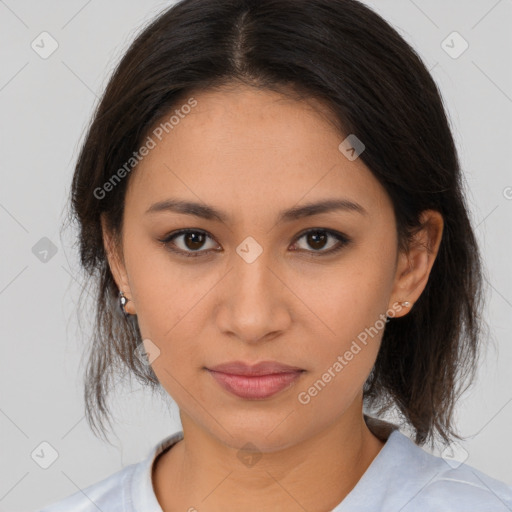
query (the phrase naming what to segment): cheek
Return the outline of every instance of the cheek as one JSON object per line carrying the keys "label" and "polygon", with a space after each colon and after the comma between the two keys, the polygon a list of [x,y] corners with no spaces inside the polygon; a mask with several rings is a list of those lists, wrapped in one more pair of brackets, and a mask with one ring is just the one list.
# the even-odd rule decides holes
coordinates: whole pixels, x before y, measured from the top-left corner
{"label": "cheek", "polygon": [[[381,244],[382,252],[361,248],[327,271],[319,272],[310,278],[299,278],[297,295],[306,298],[305,302],[313,313],[307,313],[311,330],[317,333],[315,342],[313,346],[315,366],[314,376],[319,379],[330,367],[332,372],[344,377],[335,379],[340,385],[344,382],[343,386],[362,385],[371,369],[377,356],[383,332],[386,324],[385,315],[393,282],[393,252]],[[312,346],[305,349],[311,354]],[[342,372],[339,364],[343,366]]]}
{"label": "cheek", "polygon": [[365,305],[354,299],[353,292],[363,293],[359,280],[354,275],[354,285],[347,282],[340,292],[340,287],[327,290],[325,294],[318,296],[318,305],[322,319],[329,328],[324,327],[311,345],[305,348],[305,354],[311,362],[311,372],[300,391],[302,399],[313,405],[309,413],[316,412],[322,415],[325,407],[329,408],[334,416],[342,412],[360,393],[374,365],[379,350],[386,319],[379,319],[380,310],[379,305],[382,301],[378,295],[371,298],[365,294]]}
{"label": "cheek", "polygon": [[205,266],[202,276],[193,266],[181,265],[174,263],[164,247],[160,246],[152,241],[141,244],[132,239],[125,242],[125,259],[130,279],[130,288],[135,301],[139,326],[143,337],[154,339],[159,346],[165,347],[169,346],[169,341],[181,336],[186,332],[191,338],[194,334],[194,323],[192,319],[197,317],[201,310],[201,298],[214,283],[214,277],[208,274]]}
{"label": "cheek", "polygon": [[313,272],[304,272],[296,275],[294,289],[313,313],[310,317],[315,318],[327,338],[346,340],[356,336],[362,330],[374,324],[381,314],[386,312],[393,283],[394,271],[393,258],[386,255],[384,248],[383,253],[359,249],[328,268],[317,269]]}

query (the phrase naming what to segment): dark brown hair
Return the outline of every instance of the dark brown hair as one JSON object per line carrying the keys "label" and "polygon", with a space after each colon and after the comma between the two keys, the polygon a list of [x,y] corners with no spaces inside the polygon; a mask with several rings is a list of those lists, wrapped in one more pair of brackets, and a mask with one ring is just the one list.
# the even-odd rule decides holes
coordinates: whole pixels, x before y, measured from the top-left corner
{"label": "dark brown hair", "polygon": [[365,405],[380,414],[393,407],[413,430],[418,445],[439,436],[445,442],[457,436],[453,424],[454,402],[474,376],[483,321],[480,317],[483,273],[480,254],[468,214],[457,152],[438,88],[416,52],[384,19],[356,0],[183,0],[162,13],[141,32],[123,57],[108,84],[92,120],[80,151],[72,184],[70,217],[78,223],[80,258],[95,297],[96,317],[85,377],[86,416],[92,429],[104,434],[104,421],[109,415],[106,399],[116,372],[125,371],[153,389],[161,387],[153,371],[133,354],[141,339],[135,315],[125,319],[118,311],[118,290],[107,263],[100,222],[101,213],[120,244],[125,192],[133,169],[102,198],[97,192],[133,155],[155,123],[195,92],[239,84],[281,92],[297,98],[314,98],[326,105],[342,137],[353,133],[367,146],[360,157],[392,199],[401,250],[406,250],[415,231],[420,228],[420,213],[428,208],[439,211],[444,219],[444,230],[440,248],[424,292],[407,315],[388,321],[377,360],[364,388]]}

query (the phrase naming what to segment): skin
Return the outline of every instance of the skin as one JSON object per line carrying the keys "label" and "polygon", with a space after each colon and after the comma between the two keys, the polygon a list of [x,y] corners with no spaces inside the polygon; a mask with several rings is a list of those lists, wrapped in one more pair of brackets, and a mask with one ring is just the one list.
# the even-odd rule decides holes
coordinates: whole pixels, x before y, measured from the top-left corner
{"label": "skin", "polygon": [[[115,248],[111,234],[102,226],[113,278],[129,299],[126,312],[137,315],[142,335],[161,351],[151,365],[161,384],[178,404],[185,438],[159,458],[153,473],[154,489],[163,511],[330,511],[349,493],[385,444],[370,432],[362,416],[362,389],[377,356],[383,329],[315,396],[306,404],[299,403],[297,394],[308,389],[349,348],[358,335],[392,309],[395,317],[407,314],[410,308],[398,308],[395,303],[407,300],[413,306],[426,285],[444,230],[442,216],[436,211],[422,212],[426,224],[407,254],[398,252],[395,218],[389,197],[359,157],[351,162],[337,148],[344,137],[320,113],[322,106],[313,100],[299,102],[274,93],[243,86],[193,95],[198,103],[140,163],[130,178],[126,199],[122,248]],[[250,362],[274,360],[306,370],[292,386],[265,400],[246,400],[223,390],[204,367],[235,360]],[[280,210],[328,198],[347,198],[362,205],[367,212],[333,211],[277,224]],[[172,212],[144,213],[152,204],[172,197],[212,205],[230,216],[226,223]],[[207,232],[203,245],[195,245],[182,236],[173,241],[182,251],[221,249],[196,258],[175,255],[157,240],[183,227]],[[300,233],[309,227],[338,231],[352,240],[336,254],[321,256],[338,242],[330,235],[323,245]],[[264,251],[249,264],[235,250],[250,235]],[[236,454],[250,441],[262,458],[249,467]]]}

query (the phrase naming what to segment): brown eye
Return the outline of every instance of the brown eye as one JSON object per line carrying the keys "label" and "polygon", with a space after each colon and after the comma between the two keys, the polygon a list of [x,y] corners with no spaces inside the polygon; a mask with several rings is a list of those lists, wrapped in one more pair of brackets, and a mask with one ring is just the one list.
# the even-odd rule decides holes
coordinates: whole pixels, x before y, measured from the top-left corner
{"label": "brown eye", "polygon": [[[340,233],[324,229],[310,229],[297,238],[297,240],[305,239],[307,245],[314,250],[312,251],[306,247],[300,248],[313,253],[317,252],[321,255],[326,254],[330,254],[336,252],[349,243],[350,243],[350,239]],[[331,239],[332,243],[329,243],[329,239]],[[326,248],[327,245],[327,250],[321,250]]]}
{"label": "brown eye", "polygon": [[166,248],[173,252],[178,253],[187,257],[191,256],[193,257],[205,255],[216,246],[204,248],[205,241],[212,238],[205,232],[197,230],[182,230],[171,234],[160,242],[166,246]]}
{"label": "brown eye", "polygon": [[310,232],[306,235],[306,239],[309,246],[315,249],[323,249],[329,237],[326,233],[319,231],[315,232]]}
{"label": "brown eye", "polygon": [[184,244],[187,248],[195,251],[201,248],[204,243],[205,237],[206,236],[202,233],[193,232],[189,232],[183,235],[183,240]]}

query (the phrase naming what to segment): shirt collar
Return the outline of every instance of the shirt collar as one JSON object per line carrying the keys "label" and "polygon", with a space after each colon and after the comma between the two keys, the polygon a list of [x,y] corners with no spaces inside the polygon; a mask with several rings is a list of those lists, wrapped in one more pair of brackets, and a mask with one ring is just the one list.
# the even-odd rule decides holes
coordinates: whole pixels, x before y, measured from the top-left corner
{"label": "shirt collar", "polygon": [[154,462],[159,455],[171,447],[179,441],[183,439],[183,431],[179,431],[167,437],[157,444],[150,452],[147,458],[139,464],[138,463],[129,486],[130,496],[135,512],[163,512],[157,499],[154,490],[152,480],[152,471]]}

